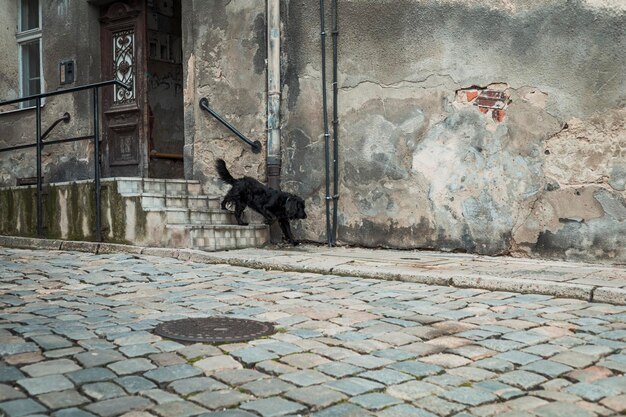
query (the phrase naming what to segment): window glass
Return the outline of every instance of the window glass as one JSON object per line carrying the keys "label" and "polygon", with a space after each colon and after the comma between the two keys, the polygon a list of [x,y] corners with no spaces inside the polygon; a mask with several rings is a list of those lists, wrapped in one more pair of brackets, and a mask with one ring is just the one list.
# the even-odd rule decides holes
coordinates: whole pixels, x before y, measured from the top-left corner
{"label": "window glass", "polygon": [[21,0],[21,14],[20,31],[26,31],[34,29],[39,28],[39,0]]}
{"label": "window glass", "polygon": [[[22,84],[23,92],[22,96],[29,96],[41,93],[40,67],[40,40],[38,39],[32,42],[25,43],[21,45],[22,59]],[[25,102],[23,106],[30,107],[35,105],[35,101],[33,100],[29,102]]]}

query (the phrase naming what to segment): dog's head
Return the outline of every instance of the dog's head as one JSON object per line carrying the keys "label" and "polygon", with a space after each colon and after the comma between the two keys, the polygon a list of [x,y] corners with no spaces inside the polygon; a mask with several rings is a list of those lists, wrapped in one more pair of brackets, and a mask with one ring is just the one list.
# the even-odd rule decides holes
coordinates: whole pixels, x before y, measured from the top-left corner
{"label": "dog's head", "polygon": [[294,195],[290,195],[287,199],[285,205],[285,209],[286,213],[290,219],[306,219],[307,217],[305,210],[305,203],[303,199],[299,197]]}

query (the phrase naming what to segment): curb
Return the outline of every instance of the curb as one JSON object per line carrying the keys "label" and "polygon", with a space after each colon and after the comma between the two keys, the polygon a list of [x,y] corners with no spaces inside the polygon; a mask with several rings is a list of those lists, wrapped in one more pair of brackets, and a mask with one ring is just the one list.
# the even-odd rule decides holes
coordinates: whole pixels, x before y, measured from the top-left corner
{"label": "curb", "polygon": [[220,256],[218,252],[208,252],[190,249],[156,248],[110,243],[56,240],[7,236],[0,236],[0,247],[31,249],[73,251],[100,254],[122,253],[172,258],[181,260],[209,264],[224,264],[255,269],[276,270],[288,272],[314,273],[408,282],[425,285],[434,285],[529,294],[537,294],[619,305],[626,305],[626,289],[540,280],[527,280],[516,278],[506,278],[494,276],[483,276],[445,272],[437,274],[420,271],[405,271],[401,272],[375,271],[353,265],[341,265],[334,267],[308,266],[304,264],[284,263]]}

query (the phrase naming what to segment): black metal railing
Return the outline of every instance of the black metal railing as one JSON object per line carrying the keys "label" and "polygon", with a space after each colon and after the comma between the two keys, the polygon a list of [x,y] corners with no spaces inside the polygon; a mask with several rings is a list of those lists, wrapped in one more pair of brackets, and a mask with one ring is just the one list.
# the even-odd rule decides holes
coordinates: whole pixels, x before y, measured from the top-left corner
{"label": "black metal railing", "polygon": [[[99,89],[111,85],[116,85],[128,90],[129,87],[117,80],[110,80],[51,92],[43,93],[26,97],[0,102],[0,106],[35,100],[36,120],[36,142],[32,144],[19,145],[0,149],[0,153],[22,149],[36,147],[36,178],[37,200],[36,208],[37,224],[37,237],[44,237],[43,230],[43,191],[42,166],[42,151],[44,146],[93,139],[94,143],[94,162],[95,204],[95,231],[96,241],[102,241],[101,218],[100,157],[100,110]],[[43,135],[41,131],[41,106],[43,98],[72,93],[91,89],[93,91],[92,104],[94,133],[90,135],[43,142],[45,137],[61,121],[69,122],[69,114],[65,114],[63,118],[58,119]]]}
{"label": "black metal railing", "polygon": [[258,141],[252,141],[245,136],[227,121],[218,113],[209,107],[207,98],[202,98],[199,103],[201,108],[209,113],[223,125],[227,128],[241,140],[247,144],[252,148],[253,153],[260,153],[262,148],[262,144]]}

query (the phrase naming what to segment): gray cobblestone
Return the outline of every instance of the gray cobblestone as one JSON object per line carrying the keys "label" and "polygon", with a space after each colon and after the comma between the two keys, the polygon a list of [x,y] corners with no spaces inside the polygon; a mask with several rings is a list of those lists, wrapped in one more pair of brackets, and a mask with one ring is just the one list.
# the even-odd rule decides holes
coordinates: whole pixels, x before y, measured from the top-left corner
{"label": "gray cobblestone", "polygon": [[[567,417],[591,413],[603,417],[619,411],[625,392],[626,307],[542,295],[444,287],[349,277],[263,271],[223,265],[208,265],[156,257],[55,253],[24,251],[18,256],[28,262],[13,264],[10,250],[0,248],[0,264],[18,272],[25,265],[42,273],[29,272],[1,282],[8,295],[0,295],[0,351],[1,363],[0,405],[27,398],[77,417],[83,412],[131,417],[194,415],[236,416],[301,414],[326,417],[367,416],[468,416],[551,417],[560,410],[552,404],[569,404]],[[254,341],[213,346],[200,344],[186,345],[156,336],[151,330],[161,321],[208,314],[249,317],[281,323],[282,330],[272,336]],[[55,384],[53,392],[17,391],[18,381],[41,377],[69,381],[71,385]],[[116,280],[116,285],[83,286],[89,280]],[[233,410],[208,410],[221,402],[229,403]],[[455,272],[461,275],[474,266],[474,261]],[[207,408],[190,399],[206,397]],[[39,285],[52,286],[55,291],[39,291]],[[26,370],[48,374],[35,377]],[[562,279],[560,272],[553,272],[550,277]],[[51,414],[48,409],[34,414]]]}

